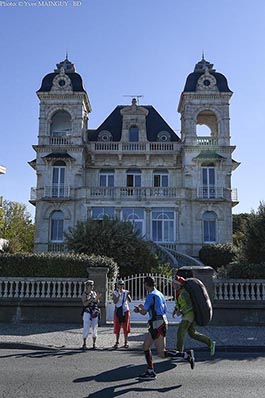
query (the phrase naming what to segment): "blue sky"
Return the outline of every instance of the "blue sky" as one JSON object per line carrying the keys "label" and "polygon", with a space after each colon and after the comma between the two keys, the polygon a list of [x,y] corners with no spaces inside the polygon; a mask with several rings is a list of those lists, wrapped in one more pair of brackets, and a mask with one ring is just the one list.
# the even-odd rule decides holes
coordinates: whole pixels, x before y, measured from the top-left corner
{"label": "blue sky", "polygon": [[232,186],[238,189],[240,204],[234,208],[234,213],[249,212],[258,208],[260,201],[265,199],[265,189],[263,173],[265,166],[265,133],[264,129],[265,107],[265,22],[265,2],[261,0],[221,0],[217,2],[190,0],[79,0],[74,7],[73,1],[63,2],[20,1],[16,0],[12,2],[0,0],[1,61],[0,66],[0,163],[8,168],[6,174],[0,176],[0,194],[6,199],[26,204],[30,213],[34,216],[34,207],[28,203],[31,188],[37,184],[35,174],[27,162],[36,157],[32,145],[37,144],[38,126],[38,99],[35,93],[39,88],[43,77],[54,70],[57,63],[65,59],[66,51],[82,77],[92,106],[89,127],[96,128],[117,105],[129,103],[131,99],[125,95],[142,95],[141,104],[153,105],[174,130],[180,131],[180,116],[176,110],[186,78],[200,59],[204,49],[205,59],[213,63],[216,70],[227,77],[230,89],[234,92],[230,107],[231,129],[231,144],[236,146],[233,157],[242,164],[233,174]]}

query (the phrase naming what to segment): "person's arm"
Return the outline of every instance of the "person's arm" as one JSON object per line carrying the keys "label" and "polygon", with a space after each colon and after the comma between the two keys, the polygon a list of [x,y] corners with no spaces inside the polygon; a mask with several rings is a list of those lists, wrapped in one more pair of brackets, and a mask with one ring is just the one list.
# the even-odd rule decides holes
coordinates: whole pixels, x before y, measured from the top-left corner
{"label": "person's arm", "polygon": [[144,309],[144,305],[143,304],[139,304],[138,308],[137,306],[135,306],[134,311],[136,313],[140,313],[141,315],[145,315],[147,314],[147,310]]}
{"label": "person's arm", "polygon": [[131,299],[130,293],[131,292],[127,291],[127,300],[130,302],[132,302],[132,297]]}
{"label": "person's arm", "polygon": [[88,298],[88,300],[85,292],[83,292],[82,297],[83,306],[88,306],[92,300],[92,298]]}
{"label": "person's arm", "polygon": [[118,291],[115,290],[112,295],[112,297],[114,304],[117,304],[121,295]]}

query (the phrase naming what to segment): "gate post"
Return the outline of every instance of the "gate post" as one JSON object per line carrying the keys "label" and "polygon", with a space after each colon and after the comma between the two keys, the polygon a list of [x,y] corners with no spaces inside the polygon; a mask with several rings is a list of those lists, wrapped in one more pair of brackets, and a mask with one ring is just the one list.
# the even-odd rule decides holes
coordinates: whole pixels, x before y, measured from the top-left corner
{"label": "gate post", "polygon": [[101,324],[106,324],[106,316],[107,296],[107,292],[108,288],[107,281],[107,274],[109,270],[107,267],[88,267],[87,270],[88,274],[88,278],[94,281],[95,289],[96,292],[101,294],[99,306],[101,311]]}
{"label": "gate post", "polygon": [[200,267],[202,266],[184,266],[180,268],[179,268],[177,272],[178,275],[183,277],[186,278],[193,277],[198,279],[202,281],[206,288],[210,298],[213,303],[214,291],[213,280],[213,276],[214,270],[212,267],[208,266]]}

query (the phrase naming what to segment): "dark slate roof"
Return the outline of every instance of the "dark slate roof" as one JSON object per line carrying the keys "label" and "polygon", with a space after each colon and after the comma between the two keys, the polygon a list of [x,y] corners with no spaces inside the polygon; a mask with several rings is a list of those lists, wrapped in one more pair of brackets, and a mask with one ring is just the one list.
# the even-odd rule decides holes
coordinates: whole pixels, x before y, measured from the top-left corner
{"label": "dark slate roof", "polygon": [[[179,141],[180,139],[174,131],[156,110],[153,106],[147,105],[141,105],[141,107],[146,108],[149,112],[146,118],[146,122],[147,140],[151,142],[157,141],[157,134],[162,131],[167,131],[171,137],[171,141]],[[124,107],[128,107],[128,105],[118,105],[113,111],[97,129],[92,130],[88,130],[88,141],[97,141],[98,134],[103,130],[107,130],[111,133],[113,137],[113,141],[120,141],[122,132],[122,116],[120,112]]]}
{"label": "dark slate roof", "polygon": [[204,74],[205,68],[206,66],[208,69],[210,74],[214,76],[216,80],[218,89],[219,89],[219,92],[233,92],[228,88],[228,83],[226,78],[223,74],[219,73],[214,69],[213,68],[213,64],[211,64],[207,61],[203,59],[195,65],[194,71],[190,74],[188,75],[183,92],[196,92],[196,87],[199,77]]}
{"label": "dark slate roof", "polygon": [[49,73],[43,78],[42,83],[40,89],[36,92],[48,92],[51,90],[52,86],[53,79],[59,74],[61,68],[63,67],[67,76],[70,78],[72,85],[73,91],[76,92],[85,92],[81,76],[77,73],[75,71],[74,63],[73,65],[68,59],[65,59],[65,60],[57,64],[57,69],[55,69],[53,73]]}
{"label": "dark slate roof", "polygon": [[[76,92],[85,92],[81,76],[77,73],[66,73],[66,75],[70,78],[72,85],[73,91]],[[36,92],[49,92],[51,89],[53,80],[57,74],[59,73],[55,72],[47,75],[43,78],[42,83],[40,89]]]}

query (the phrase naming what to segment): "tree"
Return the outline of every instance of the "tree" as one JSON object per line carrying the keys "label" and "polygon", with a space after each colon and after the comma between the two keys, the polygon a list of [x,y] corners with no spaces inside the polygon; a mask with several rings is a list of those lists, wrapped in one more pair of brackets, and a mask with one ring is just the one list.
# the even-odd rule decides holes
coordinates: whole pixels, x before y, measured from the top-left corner
{"label": "tree", "polygon": [[245,234],[245,227],[247,223],[248,219],[250,215],[249,213],[241,213],[239,214],[234,214],[233,217],[233,243],[238,247],[240,246],[244,238]]}
{"label": "tree", "polygon": [[91,254],[107,256],[114,259],[118,264],[120,271],[120,276],[125,276],[140,272],[149,272],[158,264],[154,254],[149,249],[148,243],[140,236],[140,232],[133,229],[133,224],[126,222],[122,222],[118,220],[112,220],[106,217],[102,220],[97,220],[89,219],[83,222],[78,222],[74,228],[70,228],[68,233],[65,233],[68,249],[78,253]]}
{"label": "tree", "polygon": [[0,216],[0,237],[9,241],[7,251],[11,253],[24,252],[33,252],[34,240],[34,226],[32,222],[30,214],[26,210],[26,205],[16,202],[6,200],[3,204],[2,214]]}
{"label": "tree", "polygon": [[265,202],[261,201],[259,206],[257,212],[252,211],[249,217],[245,226],[245,235],[242,244],[241,251],[243,258],[247,263],[258,264],[264,263],[265,259]]}

